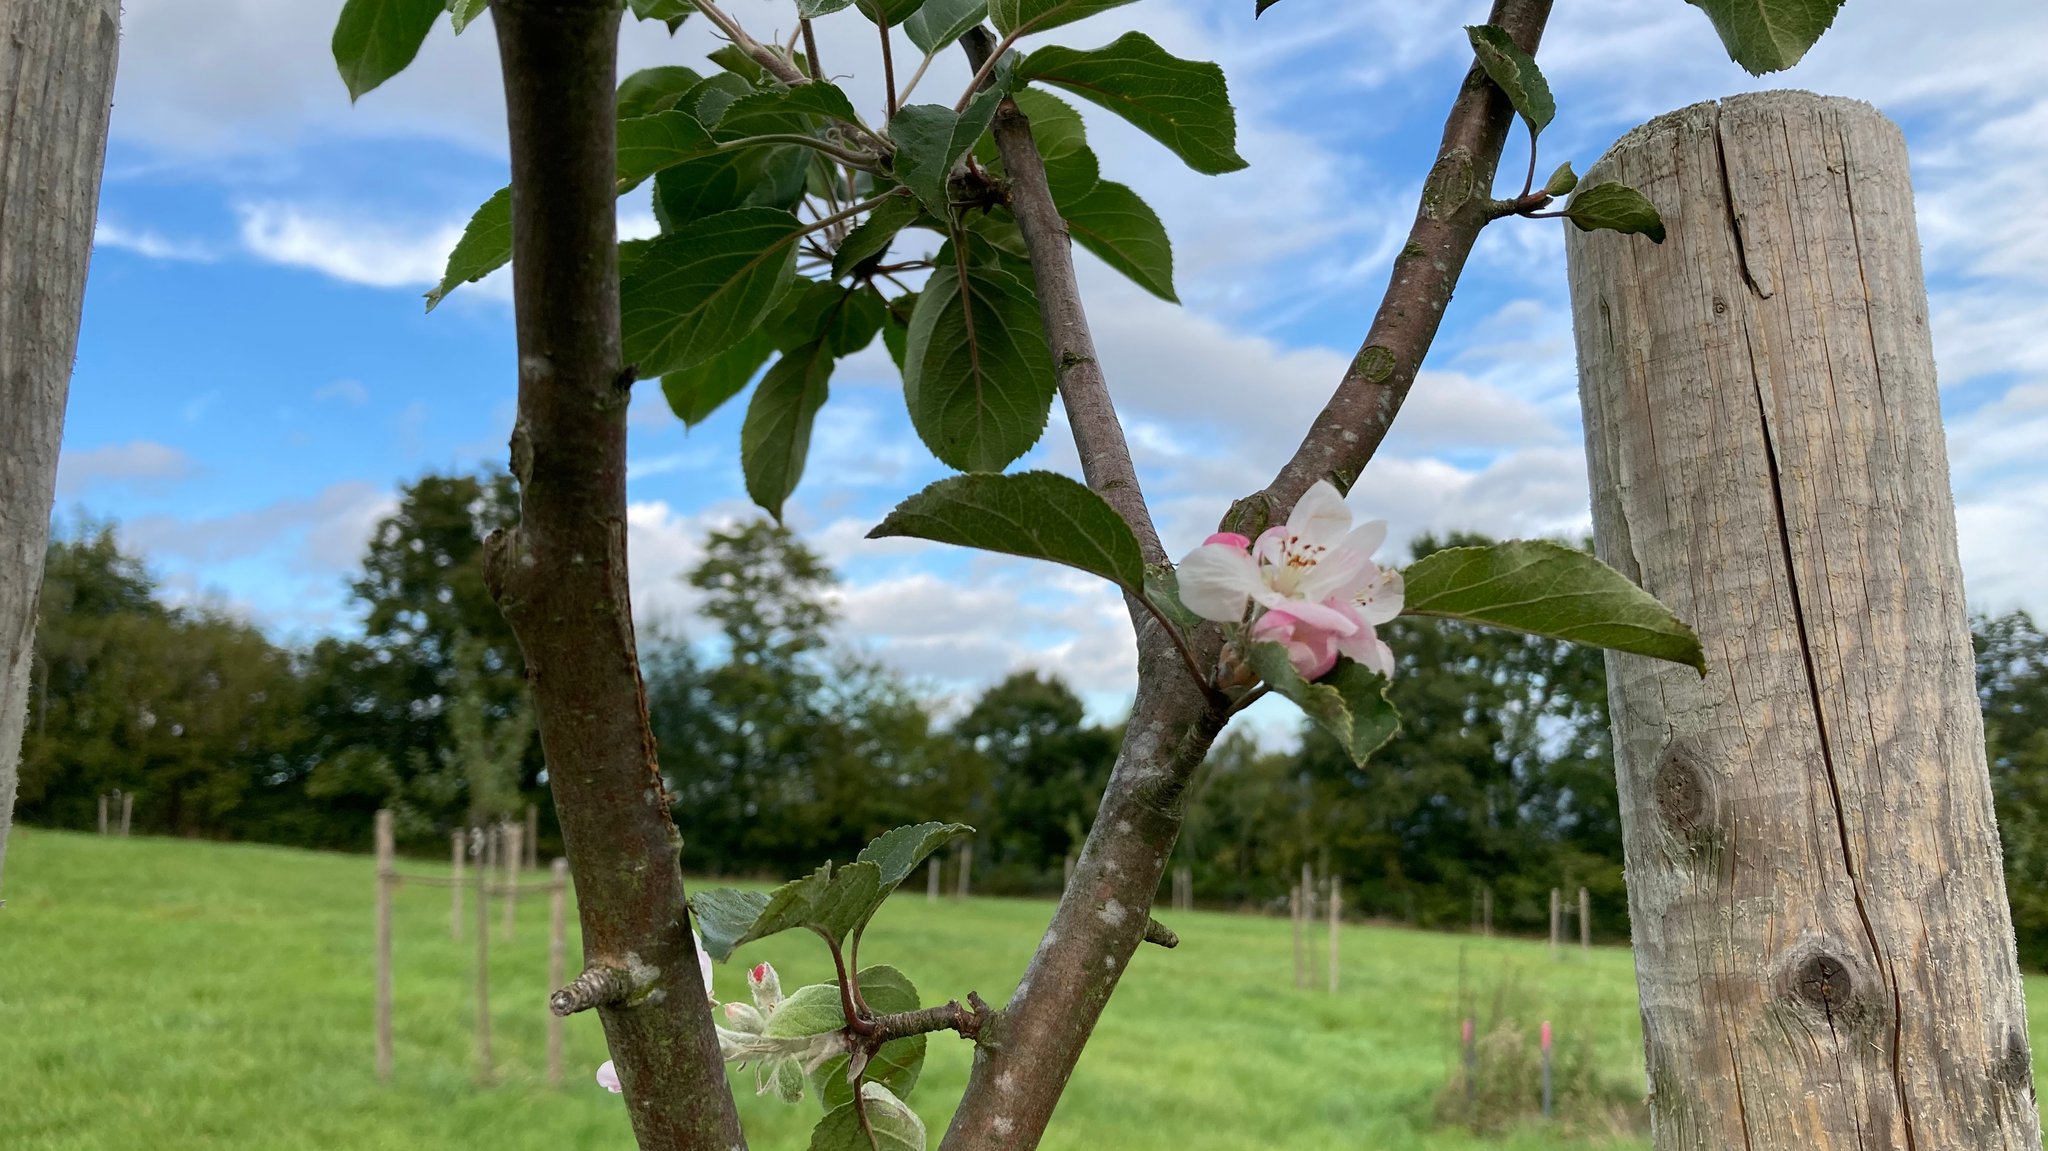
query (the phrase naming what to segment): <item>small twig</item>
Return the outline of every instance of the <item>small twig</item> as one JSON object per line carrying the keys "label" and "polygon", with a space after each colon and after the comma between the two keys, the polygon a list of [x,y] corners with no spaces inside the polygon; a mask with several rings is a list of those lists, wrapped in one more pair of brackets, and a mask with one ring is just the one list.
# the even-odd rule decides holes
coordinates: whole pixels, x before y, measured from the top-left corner
{"label": "small twig", "polygon": [[937,55],[937,52],[925,54],[919,65],[904,88],[896,97],[896,106],[899,108],[907,102]]}
{"label": "small twig", "polygon": [[768,133],[720,143],[715,150],[725,152],[762,144],[779,143],[808,147],[847,164],[870,170],[879,163],[878,157],[841,148],[815,136],[793,133]]}
{"label": "small twig", "polygon": [[853,1085],[853,1105],[862,1130],[872,1151],[880,1151],[879,1142],[866,1110],[863,1083],[856,1081]]}
{"label": "small twig", "polygon": [[[966,89],[956,103],[954,111],[958,113],[964,111],[967,105],[990,81],[995,67],[1017,38],[1025,32],[1025,28],[1019,27],[1001,40],[984,60],[979,61],[977,69]],[[993,37],[986,30],[976,26],[963,36],[960,42],[971,58],[987,47],[985,41]]]}
{"label": "small twig", "polygon": [[1180,654],[1186,667],[1197,685],[1207,693],[1214,694],[1209,675],[1202,667],[1180,630],[1150,598],[1140,593],[1133,596],[1162,628]]}
{"label": "small twig", "polygon": [[1536,172],[1538,159],[1538,137],[1533,127],[1530,131],[1530,151],[1527,172],[1525,176],[1525,183],[1521,193],[1521,198],[1527,199],[1532,193],[1534,176]]}
{"label": "small twig", "polygon": [[729,40],[781,81],[792,86],[808,83],[809,79],[786,58],[756,40],[711,0],[693,1],[694,7],[723,32]]}
{"label": "small twig", "polygon": [[969,1040],[977,1040],[985,1025],[993,1018],[994,1012],[977,994],[970,992],[966,1008],[957,1000],[919,1010],[876,1016],[866,1022],[865,1028],[855,1028],[862,1040],[877,1047],[888,1042],[914,1035],[953,1030]]}
{"label": "small twig", "polygon": [[1150,943],[1169,950],[1177,947],[1179,939],[1176,933],[1155,919],[1149,919],[1143,939],[1145,943]]}
{"label": "small twig", "polygon": [[1236,702],[1229,710],[1228,716],[1233,716],[1247,709],[1271,692],[1270,684],[1261,683]]}
{"label": "small twig", "polygon": [[881,51],[885,85],[884,89],[887,118],[894,119],[898,109],[893,62],[890,28],[886,20],[878,20],[877,25],[880,31]]}
{"label": "small twig", "polygon": [[908,189],[898,187],[872,199],[854,205],[830,216],[827,216],[804,228],[799,235],[807,235],[852,218],[864,212],[871,210],[895,196],[910,194]]}
{"label": "small twig", "polygon": [[600,965],[594,965],[585,969],[575,980],[553,993],[549,999],[549,1008],[556,1016],[565,1017],[598,1007],[622,1002],[632,992],[632,979],[625,969]]}
{"label": "small twig", "polygon": [[810,75],[814,80],[823,81],[824,77],[821,66],[817,44],[811,19],[805,18],[800,21],[800,31],[804,43]]}

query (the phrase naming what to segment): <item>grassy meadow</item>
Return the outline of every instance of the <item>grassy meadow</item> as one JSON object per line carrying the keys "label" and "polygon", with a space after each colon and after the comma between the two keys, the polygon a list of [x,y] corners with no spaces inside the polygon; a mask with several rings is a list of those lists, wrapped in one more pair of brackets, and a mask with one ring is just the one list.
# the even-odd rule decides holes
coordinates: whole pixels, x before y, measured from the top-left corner
{"label": "grassy meadow", "polygon": [[[473,940],[450,941],[446,890],[402,889],[396,916],[396,1076],[380,1084],[372,1069],[373,883],[370,858],[265,847],[97,837],[18,828],[7,861],[7,907],[0,911],[0,1146],[13,1151],[101,1148],[369,1151],[406,1148],[631,1149],[622,1105],[589,1077],[605,1053],[594,1017],[568,1020],[568,1077],[560,1089],[545,1085],[546,900],[538,895],[521,904],[514,942],[492,941],[491,977],[497,1082],[476,1086],[471,1053]],[[1431,1123],[1432,1106],[1457,1060],[1460,972],[1487,1014],[1499,988],[1531,1018],[1551,1018],[1571,1049],[1623,1093],[1640,1080],[1637,1013],[1627,952],[1609,948],[1552,962],[1544,945],[1352,925],[1342,929],[1342,992],[1295,991],[1285,920],[1197,912],[1172,918],[1183,942],[1176,951],[1142,948],[1107,1012],[1044,1143],[1047,1148],[1184,1151],[1644,1147],[1647,1141],[1526,1124],[1488,1138]],[[870,929],[863,959],[904,968],[930,1002],[974,989],[999,1004],[1026,962],[1050,909],[1042,903],[993,899],[928,904],[921,891],[898,896]],[[802,1149],[818,1112],[810,1099],[793,1108],[753,1096],[748,1071],[741,1102],[755,1149]],[[937,1035],[914,1101],[937,1136],[966,1077],[968,1045]],[[830,962],[813,939],[786,936],[747,948],[740,959],[774,961],[787,988],[827,977]],[[744,998],[744,969],[736,959],[716,975],[721,999]],[[445,875],[446,865],[408,859],[403,872]]]}

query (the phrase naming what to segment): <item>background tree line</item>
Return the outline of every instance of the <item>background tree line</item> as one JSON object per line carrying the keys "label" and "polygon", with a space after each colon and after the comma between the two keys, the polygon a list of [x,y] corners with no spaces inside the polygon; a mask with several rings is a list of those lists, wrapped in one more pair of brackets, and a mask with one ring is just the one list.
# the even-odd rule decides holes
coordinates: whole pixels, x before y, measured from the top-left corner
{"label": "background tree line", "polygon": [[[362,634],[289,650],[218,607],[170,606],[141,561],[120,551],[112,525],[80,523],[49,547],[22,775],[21,818],[44,826],[91,827],[100,792],[133,792],[142,832],[350,849],[367,843],[373,811],[393,807],[403,841],[437,850],[451,827],[540,805],[545,841],[552,835],[543,763],[526,703],[516,643],[481,583],[481,536],[516,513],[506,477],[428,475],[404,489],[398,509],[376,529],[350,590],[365,619]],[[660,627],[643,636],[650,714],[694,873],[787,876],[853,852],[887,827],[938,817],[975,824],[975,889],[992,893],[1053,893],[1092,820],[1121,732],[1089,720],[1082,700],[1056,676],[1019,671],[945,717],[901,675],[832,641],[831,569],[795,536],[765,519],[714,532],[689,580],[715,633],[698,642]],[[1603,935],[1625,930],[1620,836],[1601,655],[1563,643],[1404,617],[1386,635],[1401,663],[1392,691],[1406,730],[1361,771],[1325,736],[1306,727],[1298,750],[1271,752],[1240,733],[1220,742],[1196,781],[1178,854],[1205,904],[1275,907],[1305,862],[1345,879],[1350,907],[1431,927],[1467,924],[1477,890],[1492,888],[1497,926],[1541,931],[1552,886],[1591,888]],[[1978,672],[2021,956],[2048,965],[2048,640],[2025,613],[1977,621]],[[1420,538],[1416,555],[1480,537]]]}

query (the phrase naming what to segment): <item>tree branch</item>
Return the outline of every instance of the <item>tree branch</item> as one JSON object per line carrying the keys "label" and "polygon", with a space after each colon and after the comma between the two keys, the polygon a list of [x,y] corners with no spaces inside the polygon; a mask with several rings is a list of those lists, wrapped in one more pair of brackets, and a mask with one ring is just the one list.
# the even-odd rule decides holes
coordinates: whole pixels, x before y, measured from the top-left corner
{"label": "tree branch", "polygon": [[771,48],[754,39],[731,17],[720,9],[710,0],[694,3],[694,7],[716,26],[738,47],[783,83],[794,86],[808,83],[809,79],[789,60]]}
{"label": "tree branch", "polygon": [[[1296,452],[1264,491],[1233,508],[1229,520],[1237,531],[1283,521],[1301,495],[1319,479],[1329,478],[1347,492],[1383,441],[1437,332],[1454,287],[1480,231],[1496,214],[1490,191],[1515,116],[1507,98],[1475,63],[1467,74],[1446,123],[1439,153],[1426,181],[1408,240],[1393,263],[1391,281],[1360,351]],[[1551,0],[1495,0],[1488,23],[1499,24],[1524,51],[1535,52],[1552,6]]]}
{"label": "tree branch", "polygon": [[886,1043],[909,1036],[953,1029],[966,1039],[975,1040],[995,1013],[977,994],[970,993],[966,1008],[958,1000],[914,1011],[876,1016],[856,1031],[860,1039],[876,1048]]}
{"label": "tree branch", "polygon": [[512,224],[519,388],[510,466],[520,485],[521,522],[491,535],[486,546],[486,581],[520,642],[567,853],[575,872],[586,965],[627,971],[635,994],[598,1007],[639,1145],[651,1151],[721,1151],[744,1146],[701,982],[678,861],[679,835],[671,819],[649,726],[632,625],[626,561],[625,482],[627,391],[621,353],[615,225],[615,77],[620,8],[615,0],[494,0],[492,7],[504,74],[513,180]]}

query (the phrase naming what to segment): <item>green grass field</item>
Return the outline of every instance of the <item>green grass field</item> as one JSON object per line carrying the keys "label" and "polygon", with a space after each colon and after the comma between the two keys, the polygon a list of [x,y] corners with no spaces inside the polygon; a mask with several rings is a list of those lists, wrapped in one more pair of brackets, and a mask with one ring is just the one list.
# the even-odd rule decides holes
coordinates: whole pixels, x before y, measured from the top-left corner
{"label": "green grass field", "polygon": [[[568,1021],[568,1081],[558,1090],[544,1084],[545,898],[522,904],[514,943],[493,942],[491,979],[498,1082],[476,1087],[471,1053],[473,941],[450,941],[446,891],[414,887],[399,894],[396,933],[396,1076],[381,1084],[372,1073],[372,865],[369,858],[250,846],[107,838],[17,829],[7,864],[8,907],[0,912],[0,1146],[11,1150],[122,1149],[631,1149],[622,1105],[590,1079],[604,1048],[593,1017]],[[1174,952],[1143,948],[1107,1011],[1044,1143],[1047,1148],[1187,1151],[1639,1147],[1640,1141],[1587,1142],[1536,1123],[1490,1139],[1430,1125],[1431,1104],[1455,1061],[1460,960],[1484,1003],[1505,983],[1531,1014],[1549,1018],[1618,1084],[1640,1081],[1638,1023],[1628,953],[1611,948],[1553,963],[1544,945],[1355,926],[1343,929],[1343,991],[1335,996],[1292,988],[1290,931],[1284,920],[1198,912],[1173,919],[1183,943]],[[862,957],[904,968],[929,1001],[978,991],[1000,1003],[1033,948],[1050,908],[1037,902],[986,899],[929,905],[921,893],[897,897],[871,928]],[[952,1036],[936,1036],[914,1101],[937,1136],[964,1081],[970,1049]],[[741,1104],[754,1148],[801,1149],[818,1112],[810,1099],[794,1108],[754,1097],[745,1071]],[[814,940],[783,936],[742,952],[777,964],[787,988],[825,978],[830,962]],[[720,998],[744,998],[744,968],[736,961],[718,970]],[[445,874],[429,862],[405,861],[407,873]]]}

